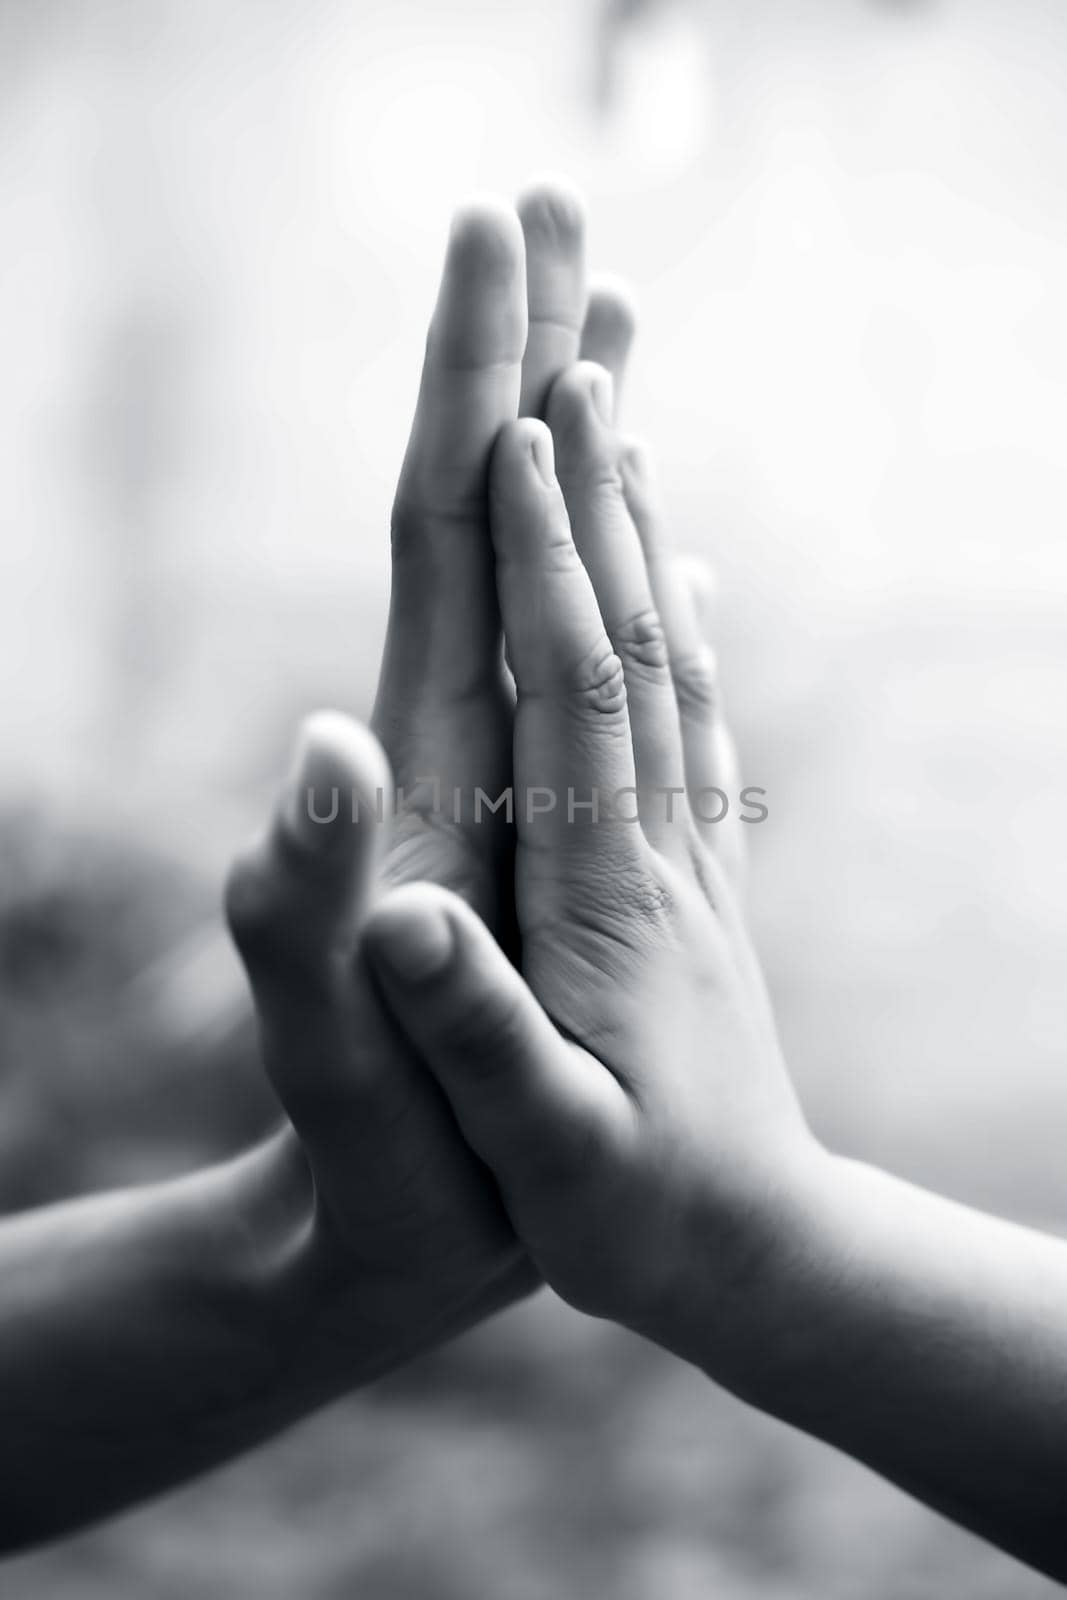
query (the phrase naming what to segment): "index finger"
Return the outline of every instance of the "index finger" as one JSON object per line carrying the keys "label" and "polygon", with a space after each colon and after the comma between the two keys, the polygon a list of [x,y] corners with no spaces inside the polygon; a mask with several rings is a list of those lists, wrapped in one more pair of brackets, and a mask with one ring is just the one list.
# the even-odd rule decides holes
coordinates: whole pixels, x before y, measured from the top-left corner
{"label": "index finger", "polygon": [[385,696],[429,689],[448,698],[464,693],[497,668],[499,629],[487,519],[487,473],[492,442],[502,424],[517,415],[527,321],[524,244],[516,212],[499,201],[475,201],[459,210],[452,226],[439,294],[430,328],[416,410],[393,510],[393,591],[381,690]]}

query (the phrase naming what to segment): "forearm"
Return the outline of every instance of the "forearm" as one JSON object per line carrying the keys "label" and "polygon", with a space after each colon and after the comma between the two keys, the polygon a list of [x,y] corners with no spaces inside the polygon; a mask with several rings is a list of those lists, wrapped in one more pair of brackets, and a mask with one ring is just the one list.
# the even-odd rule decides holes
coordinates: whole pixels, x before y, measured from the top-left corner
{"label": "forearm", "polygon": [[180,1181],[57,1205],[6,1221],[0,1228],[0,1544],[7,1549],[56,1535],[151,1494],[242,1451],[330,1397],[331,1377],[308,1360],[301,1308],[312,1268],[307,1247],[310,1193],[293,1145],[282,1137],[238,1161]]}
{"label": "forearm", "polygon": [[762,1408],[846,1451],[967,1527],[1060,1578],[1067,1577],[1067,1242],[969,1210],[858,1163],[825,1158],[784,1233],[772,1288],[753,1297],[763,1316],[751,1346],[760,1355],[750,1378],[736,1386]]}

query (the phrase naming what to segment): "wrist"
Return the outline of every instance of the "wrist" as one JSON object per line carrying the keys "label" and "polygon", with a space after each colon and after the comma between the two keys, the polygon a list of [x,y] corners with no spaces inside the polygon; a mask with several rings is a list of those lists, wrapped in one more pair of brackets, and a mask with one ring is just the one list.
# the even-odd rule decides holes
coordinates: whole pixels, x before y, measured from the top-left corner
{"label": "wrist", "polygon": [[773,1167],[748,1175],[735,1196],[725,1203],[720,1184],[698,1196],[687,1222],[683,1266],[661,1325],[651,1335],[678,1355],[703,1368],[714,1380],[762,1409],[779,1412],[781,1397],[806,1380],[809,1365],[817,1353],[824,1302],[822,1287],[835,1270],[829,1260],[833,1234],[828,1226],[839,1185],[839,1161],[806,1130],[777,1151]]}
{"label": "wrist", "polygon": [[304,1148],[289,1127],[238,1163],[238,1180],[231,1188],[230,1212],[235,1240],[231,1277],[244,1285],[245,1296],[260,1321],[282,1383],[299,1411],[309,1410],[380,1377],[425,1350],[447,1340],[529,1292],[538,1281],[529,1261],[516,1242],[483,1272],[435,1282],[432,1266],[420,1267],[404,1253],[378,1260],[380,1240],[369,1258],[340,1233],[319,1202]]}
{"label": "wrist", "polygon": [[287,1124],[281,1131],[211,1176],[199,1203],[211,1206],[217,1219],[221,1272],[229,1285],[238,1316],[258,1348],[260,1360],[286,1409],[298,1415],[334,1398],[357,1380],[342,1365],[337,1352],[324,1346],[317,1334],[331,1304],[330,1271],[324,1262],[317,1224],[314,1185],[305,1154],[293,1129]]}

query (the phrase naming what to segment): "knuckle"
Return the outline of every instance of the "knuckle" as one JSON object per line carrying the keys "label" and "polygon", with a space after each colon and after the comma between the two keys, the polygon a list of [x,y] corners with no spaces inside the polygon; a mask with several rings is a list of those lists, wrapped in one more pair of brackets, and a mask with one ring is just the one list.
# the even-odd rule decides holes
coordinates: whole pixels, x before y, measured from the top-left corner
{"label": "knuckle", "polygon": [[599,718],[619,719],[625,713],[627,701],[624,666],[620,657],[605,634],[574,669],[572,676],[572,692],[579,706]]}
{"label": "knuckle", "polygon": [[653,674],[665,675],[670,664],[666,637],[659,615],[654,606],[649,605],[626,619],[613,630],[616,649],[628,666]]}
{"label": "knuckle", "polygon": [[562,408],[562,418],[553,428],[558,471],[572,498],[577,495],[597,520],[614,527],[626,513],[623,480],[617,463],[598,434],[586,408],[576,403]]}
{"label": "knuckle", "polygon": [[391,549],[394,560],[402,562],[408,557],[422,563],[434,561],[439,537],[454,534],[470,536],[471,528],[478,525],[482,513],[480,493],[455,481],[452,475],[443,471],[423,473],[408,472],[394,500],[391,515]]}
{"label": "knuckle", "polygon": [[[496,555],[497,564],[531,565],[531,551],[536,552],[537,569],[542,576],[562,575],[571,578],[581,570],[581,563],[574,545],[562,498],[558,491],[532,496],[516,484],[516,475],[506,468],[491,475],[488,500],[496,525],[501,530]],[[520,539],[516,525],[526,531]]]}
{"label": "knuckle", "polygon": [[706,722],[715,721],[721,704],[717,666],[714,654],[709,648],[692,655],[672,661],[670,665],[680,712],[686,716]]}
{"label": "knuckle", "polygon": [[576,922],[598,938],[613,943],[622,951],[645,954],[647,937],[669,932],[676,914],[676,902],[669,886],[638,863],[628,863],[602,884],[598,901],[591,900],[583,906],[575,905],[573,913]]}
{"label": "knuckle", "polygon": [[646,879],[645,883],[634,893],[633,904],[635,913],[648,926],[659,928],[666,928],[671,926],[677,914],[676,898],[665,884],[655,879]]}

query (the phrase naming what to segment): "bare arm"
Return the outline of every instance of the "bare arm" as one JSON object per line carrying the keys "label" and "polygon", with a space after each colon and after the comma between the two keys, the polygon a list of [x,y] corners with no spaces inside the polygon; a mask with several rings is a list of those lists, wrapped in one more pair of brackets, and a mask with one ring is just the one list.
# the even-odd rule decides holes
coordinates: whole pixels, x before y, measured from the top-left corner
{"label": "bare arm", "polygon": [[337,1375],[308,1355],[313,1329],[300,1316],[309,1285],[308,1216],[311,1194],[306,1165],[292,1138],[286,1135],[240,1160],[182,1180],[60,1204],[9,1219],[0,1226],[0,1547],[12,1549],[59,1533],[151,1494],[246,1449],[331,1396]]}
{"label": "bare arm", "polygon": [[[1067,1578],[1067,1242],[966,1208],[857,1162],[819,1158],[786,1250],[771,1254],[775,1272],[753,1298],[763,1309],[759,1367],[742,1387],[756,1403],[855,1456],[959,1523],[1061,1579]],[[706,1342],[690,1322],[693,1349]]]}

